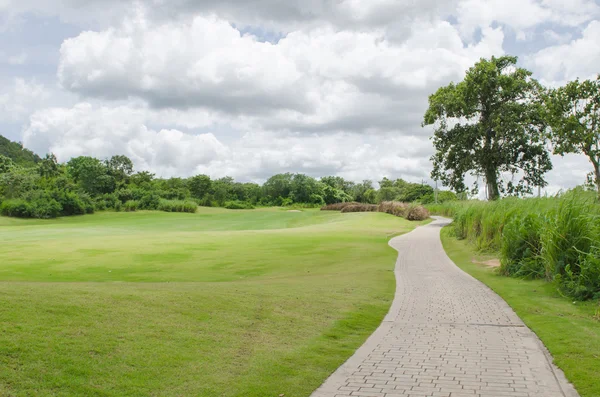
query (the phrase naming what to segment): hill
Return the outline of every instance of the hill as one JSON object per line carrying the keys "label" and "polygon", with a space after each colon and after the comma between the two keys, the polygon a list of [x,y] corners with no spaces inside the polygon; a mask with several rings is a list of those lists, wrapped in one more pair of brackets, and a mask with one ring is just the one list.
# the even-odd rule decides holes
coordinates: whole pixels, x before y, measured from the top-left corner
{"label": "hill", "polygon": [[11,141],[0,134],[0,154],[10,158],[17,164],[23,167],[28,167],[33,166],[37,163],[41,161],[41,159],[38,155],[27,149],[22,147],[20,143]]}

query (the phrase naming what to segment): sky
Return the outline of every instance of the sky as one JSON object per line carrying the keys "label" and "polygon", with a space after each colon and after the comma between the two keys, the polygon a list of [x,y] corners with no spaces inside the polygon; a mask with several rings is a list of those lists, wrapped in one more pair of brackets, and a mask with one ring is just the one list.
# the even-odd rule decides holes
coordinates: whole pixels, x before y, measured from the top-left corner
{"label": "sky", "polygon": [[[232,176],[238,180],[261,182],[277,172],[302,172],[313,176],[338,175],[351,180],[398,178],[431,184],[432,129],[420,127],[429,96],[440,87],[463,79],[466,70],[481,58],[507,54],[519,56],[519,65],[533,71],[534,77],[547,86],[558,86],[576,78],[594,78],[600,71],[600,1],[594,0],[99,0],[0,0],[0,133],[42,155],[52,151],[61,162],[82,154],[103,158],[120,153],[132,158],[137,170],[149,170],[162,177],[187,176],[203,173],[215,177]],[[549,193],[581,184],[592,167],[584,156],[553,157],[554,170],[547,175]]]}

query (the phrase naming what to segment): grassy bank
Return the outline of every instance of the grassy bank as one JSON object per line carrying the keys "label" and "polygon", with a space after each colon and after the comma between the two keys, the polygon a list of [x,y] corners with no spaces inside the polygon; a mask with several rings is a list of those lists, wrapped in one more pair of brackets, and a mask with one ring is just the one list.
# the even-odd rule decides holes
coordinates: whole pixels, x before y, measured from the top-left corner
{"label": "grassy bank", "polygon": [[420,224],[379,213],[345,214],[315,211],[289,212],[276,209],[241,211],[202,208],[195,214],[149,212],[107,213],[42,221],[0,218],[0,396],[130,396],[149,395],[172,396],[307,396],[355,350],[379,324],[390,305],[394,289],[393,269],[396,253],[386,244],[390,237],[410,231]]}
{"label": "grassy bank", "polygon": [[475,249],[485,252],[498,252],[502,265],[500,271],[503,275],[536,279],[542,279],[555,282],[560,286],[562,293],[578,300],[600,299],[600,206],[597,202],[593,193],[577,189],[556,197],[523,199],[509,198],[490,203],[477,201],[447,203],[442,205],[429,207],[432,212],[454,218],[453,229],[456,237],[468,241]]}
{"label": "grassy bank", "polygon": [[556,363],[575,386],[582,397],[596,397],[600,395],[600,318],[598,302],[575,302],[565,298],[559,293],[555,284],[540,280],[527,280],[500,276],[495,269],[480,264],[492,258],[492,255],[483,254],[465,240],[460,241],[453,237],[452,227],[447,227],[442,230],[442,242],[449,257],[462,269],[487,285],[502,297],[540,338],[552,354]]}

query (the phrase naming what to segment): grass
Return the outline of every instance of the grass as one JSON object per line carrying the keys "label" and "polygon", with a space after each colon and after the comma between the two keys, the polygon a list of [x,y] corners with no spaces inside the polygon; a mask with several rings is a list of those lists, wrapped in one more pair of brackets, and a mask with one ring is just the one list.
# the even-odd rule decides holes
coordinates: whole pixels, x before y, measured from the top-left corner
{"label": "grass", "polygon": [[442,242],[449,257],[462,269],[487,285],[505,300],[544,343],[553,356],[555,362],[565,373],[582,397],[600,397],[600,322],[598,302],[575,302],[562,296],[558,291],[555,284],[539,280],[526,280],[515,278],[502,277],[489,267],[473,262],[483,262],[490,259],[490,255],[482,254],[464,240],[460,241],[451,236],[451,228],[447,227],[442,230]]}
{"label": "grass", "polygon": [[409,231],[420,224],[379,213],[344,214],[309,210],[294,213],[272,209],[234,211],[203,208],[196,214],[150,212],[110,213],[46,220],[23,220],[0,217],[0,393],[4,396],[279,396],[307,396],[360,345],[381,322],[393,298],[395,251],[386,245],[390,237]]}

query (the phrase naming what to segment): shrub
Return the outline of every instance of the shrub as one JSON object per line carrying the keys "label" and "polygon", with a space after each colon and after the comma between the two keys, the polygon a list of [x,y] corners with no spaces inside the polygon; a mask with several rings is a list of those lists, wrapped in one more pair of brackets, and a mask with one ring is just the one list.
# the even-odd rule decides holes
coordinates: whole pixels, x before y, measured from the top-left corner
{"label": "shrub", "polygon": [[124,211],[129,212],[135,212],[139,208],[139,204],[137,201],[133,200],[129,200],[122,207]]}
{"label": "shrub", "polygon": [[27,201],[20,199],[11,199],[3,201],[0,205],[0,214],[7,216],[24,218],[28,218],[32,216],[32,212],[31,205]]}
{"label": "shrub", "polygon": [[322,211],[340,211],[344,209],[345,207],[350,206],[354,206],[359,205],[362,203],[352,202],[343,202],[341,203],[337,203],[326,205],[321,208]]}
{"label": "shrub", "polygon": [[80,196],[75,193],[71,192],[62,192],[56,194],[55,197],[62,207],[62,214],[67,216],[74,215],[82,215],[86,213],[88,205],[84,202]]}
{"label": "shrub", "polygon": [[421,221],[429,218],[430,214],[428,210],[424,207],[420,205],[411,205],[406,213],[406,219],[410,221]]}
{"label": "shrub", "polygon": [[254,206],[249,203],[240,201],[229,201],[224,204],[225,209],[237,210],[248,209],[254,209]]}
{"label": "shrub", "polygon": [[161,200],[159,195],[155,193],[145,193],[139,201],[139,208],[141,209],[150,210],[154,210],[158,209]]}
{"label": "shrub", "polygon": [[160,211],[171,212],[180,212],[195,213],[197,210],[197,205],[194,201],[171,200],[161,200],[158,208]]}
{"label": "shrub", "polygon": [[409,208],[409,204],[400,202],[390,201],[383,201],[379,206],[378,211],[390,214],[395,216],[402,217],[406,217]]}
{"label": "shrub", "polygon": [[51,198],[44,199],[39,199],[34,201],[30,203],[30,216],[35,218],[46,219],[54,218],[58,217],[61,213],[63,209],[61,205],[55,200]]}
{"label": "shrub", "polygon": [[353,204],[355,205],[350,205],[344,206],[341,211],[342,213],[361,212],[377,212],[378,208],[378,206],[377,205],[369,204]]}

